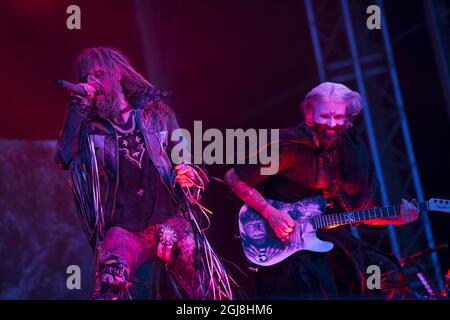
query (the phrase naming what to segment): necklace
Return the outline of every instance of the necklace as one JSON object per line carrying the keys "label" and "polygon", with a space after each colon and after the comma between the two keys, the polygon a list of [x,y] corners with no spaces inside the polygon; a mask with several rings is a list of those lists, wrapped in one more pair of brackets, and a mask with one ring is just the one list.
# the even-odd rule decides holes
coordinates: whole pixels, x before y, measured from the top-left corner
{"label": "necklace", "polygon": [[127,134],[133,132],[135,130],[135,126],[134,113],[133,113],[130,115],[132,123],[131,128],[127,129],[123,129],[117,125],[112,121],[111,122],[111,123],[115,129],[123,134]]}

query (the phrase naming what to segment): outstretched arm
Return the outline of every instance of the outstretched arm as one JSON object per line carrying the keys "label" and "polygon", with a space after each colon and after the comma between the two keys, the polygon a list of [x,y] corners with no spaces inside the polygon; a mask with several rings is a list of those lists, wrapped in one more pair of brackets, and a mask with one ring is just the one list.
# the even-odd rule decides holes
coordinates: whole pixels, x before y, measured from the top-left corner
{"label": "outstretched arm", "polygon": [[[354,208],[358,210],[369,209],[376,207],[382,207],[383,205],[380,185],[377,178],[375,173],[375,169],[373,163],[370,159],[368,152],[362,141],[363,147],[363,152],[366,154],[362,157],[370,160],[369,165],[367,172],[368,186],[366,191],[367,197],[363,205],[359,208]],[[418,219],[418,211],[414,204],[403,199],[400,206],[400,215],[389,218],[379,219],[373,219],[362,223],[368,225],[376,226],[385,225],[402,225],[414,221]]]}

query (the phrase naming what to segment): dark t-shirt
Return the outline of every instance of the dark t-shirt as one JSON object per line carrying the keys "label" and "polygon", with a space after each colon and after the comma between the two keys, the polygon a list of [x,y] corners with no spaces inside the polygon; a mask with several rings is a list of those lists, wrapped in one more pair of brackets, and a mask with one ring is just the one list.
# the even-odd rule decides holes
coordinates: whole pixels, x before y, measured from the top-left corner
{"label": "dark t-shirt", "polygon": [[118,139],[119,161],[119,182],[116,197],[116,206],[108,226],[120,226],[132,231],[138,231],[143,229],[152,224],[158,224],[177,214],[177,208],[168,192],[162,182],[159,174],[155,166],[149,157],[143,135],[136,127],[134,120],[134,116],[130,116],[128,122],[122,126],[115,125]]}

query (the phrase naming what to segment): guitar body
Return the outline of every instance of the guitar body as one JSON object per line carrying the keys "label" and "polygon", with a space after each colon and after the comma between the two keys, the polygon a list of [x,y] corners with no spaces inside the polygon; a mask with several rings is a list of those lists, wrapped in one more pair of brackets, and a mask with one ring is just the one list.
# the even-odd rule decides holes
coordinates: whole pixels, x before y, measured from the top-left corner
{"label": "guitar body", "polygon": [[[243,206],[239,213],[239,225],[242,244],[247,259],[256,265],[265,266],[271,266],[287,258],[298,251],[305,250],[317,252],[326,252],[332,249],[334,245],[330,242],[320,240],[316,235],[317,228],[325,228],[351,224],[377,219],[383,219],[396,217],[401,214],[400,205],[338,213],[322,216],[326,209],[325,200],[322,196],[303,199],[295,203],[288,203],[272,200],[267,200],[272,206],[287,213],[296,221],[296,225],[284,243],[279,240],[267,222],[262,216],[247,205]],[[416,203],[417,208],[420,213],[432,211],[450,213],[450,200],[433,198],[429,200]]]}
{"label": "guitar body", "polygon": [[248,260],[257,265],[264,266],[271,266],[287,258],[296,252],[303,250],[307,250],[317,252],[326,252],[331,250],[334,245],[330,242],[320,240],[316,235],[316,230],[311,223],[310,219],[314,216],[324,214],[326,207],[324,197],[314,197],[301,200],[295,203],[286,203],[274,200],[267,200],[272,206],[289,214],[294,220],[298,222],[292,233],[293,233],[291,241],[284,243],[277,237],[265,219],[257,212],[245,204],[239,212],[239,225],[242,244],[246,256]]}

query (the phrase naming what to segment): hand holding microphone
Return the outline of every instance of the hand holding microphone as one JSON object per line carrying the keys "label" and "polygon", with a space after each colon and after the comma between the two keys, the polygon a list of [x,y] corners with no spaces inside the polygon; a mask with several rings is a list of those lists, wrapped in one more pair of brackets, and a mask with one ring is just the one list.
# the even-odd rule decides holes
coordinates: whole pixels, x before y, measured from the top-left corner
{"label": "hand holding microphone", "polygon": [[85,83],[81,83],[75,84],[68,81],[62,80],[56,80],[55,83],[56,85],[64,88],[71,92],[71,98],[69,104],[70,108],[79,112],[86,115],[92,109],[93,105],[94,98],[97,91],[96,87],[90,84]]}
{"label": "hand holding microphone", "polygon": [[89,84],[85,83],[79,83],[78,86],[80,86],[83,88],[84,92],[85,93],[83,97],[89,100],[93,100],[95,96],[96,91],[97,91],[95,87]]}
{"label": "hand holding microphone", "polygon": [[71,82],[64,80],[55,80],[55,84],[60,87],[62,87],[66,89],[73,94],[86,98],[89,100],[93,99],[97,90],[96,89],[93,85],[85,83],[81,83],[75,84]]}

